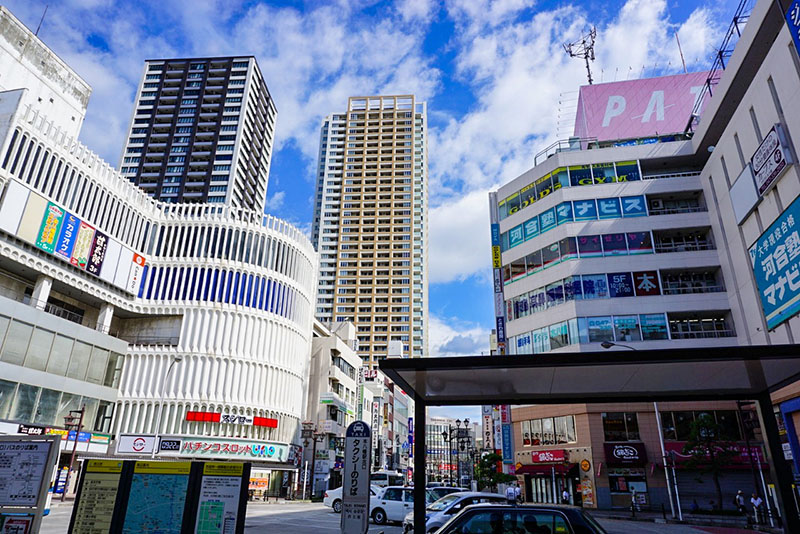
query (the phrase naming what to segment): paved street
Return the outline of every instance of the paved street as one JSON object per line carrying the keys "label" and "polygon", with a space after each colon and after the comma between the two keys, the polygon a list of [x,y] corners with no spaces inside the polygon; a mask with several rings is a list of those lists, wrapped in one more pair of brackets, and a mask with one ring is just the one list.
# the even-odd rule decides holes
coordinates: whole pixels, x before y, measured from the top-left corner
{"label": "paved street", "polygon": [[[251,534],[266,533],[317,534],[335,534],[339,532],[339,516],[321,504],[295,503],[273,504],[251,503],[248,507],[245,531]],[[704,527],[691,527],[683,525],[671,525],[602,519],[601,522],[610,534],[744,534],[753,532],[739,529]],[[59,505],[43,520],[42,534],[66,534],[72,507],[68,505]],[[390,525],[378,526],[371,523],[369,533],[376,534],[382,531],[386,534],[402,534],[402,528],[398,525]]]}

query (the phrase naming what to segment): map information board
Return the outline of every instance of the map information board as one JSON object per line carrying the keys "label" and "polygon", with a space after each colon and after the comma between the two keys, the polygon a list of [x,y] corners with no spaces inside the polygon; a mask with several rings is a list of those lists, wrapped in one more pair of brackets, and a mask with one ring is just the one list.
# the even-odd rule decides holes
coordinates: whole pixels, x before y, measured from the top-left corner
{"label": "map information board", "polygon": [[188,486],[191,462],[137,462],[134,469],[125,517],[122,530],[123,534],[180,534],[181,530]]}
{"label": "map information board", "polygon": [[114,460],[88,460],[82,483],[80,498],[77,502],[73,527],[71,531],[72,534],[107,534],[110,529],[122,470],[123,462]]}
{"label": "map information board", "polygon": [[199,498],[198,509],[195,534],[235,534],[244,467],[242,463],[224,463],[208,462],[203,467],[203,474]]}
{"label": "map information board", "polygon": [[0,506],[21,506],[36,507],[45,472],[52,442],[42,441],[5,441],[0,443]]}

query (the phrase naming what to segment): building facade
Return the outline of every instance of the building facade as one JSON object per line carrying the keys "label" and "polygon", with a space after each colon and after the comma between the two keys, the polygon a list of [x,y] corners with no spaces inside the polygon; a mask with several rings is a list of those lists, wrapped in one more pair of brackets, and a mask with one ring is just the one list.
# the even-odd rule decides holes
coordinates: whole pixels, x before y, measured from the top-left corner
{"label": "building facade", "polygon": [[[790,110],[800,97],[800,59],[777,2],[756,2],[744,27],[730,27],[742,35],[733,50],[724,50],[725,65],[715,65],[711,72],[692,75],[636,81],[582,87],[575,137],[537,155],[537,166],[499,189],[491,203],[498,223],[493,229],[502,273],[496,280],[499,324],[506,327],[508,354],[654,348],[794,343],[796,322],[793,251],[794,203],[800,191],[794,145],[800,126]],[[517,469],[531,499],[552,502],[566,486],[574,502],[603,507],[630,506],[633,490],[643,506],[669,505],[663,458],[676,467],[675,476],[684,508],[695,498],[703,508],[717,497],[680,459],[690,425],[702,413],[710,414],[740,451],[725,477],[747,492],[772,493],[768,481],[759,484],[765,454],[755,420],[734,403],[660,403],[664,451],[652,405],[519,407],[513,411]],[[797,437],[794,421],[799,387],[795,384],[773,396],[781,425],[786,429],[785,458],[773,458],[779,469],[791,468]],[[651,119],[658,130],[628,132]],[[680,94],[670,94],[679,89],[692,95],[686,107]],[[637,464],[619,460],[628,452]],[[670,123],[674,111],[680,111],[677,123]]]}
{"label": "building facade", "polygon": [[402,354],[407,357],[420,357],[427,353],[428,286],[427,151],[427,116],[425,103],[417,102],[414,96],[350,97],[346,113],[330,115],[322,125],[312,238],[320,257],[320,270],[316,317],[324,322],[349,321],[357,325],[358,352],[366,364],[375,368],[377,361],[389,355],[391,341],[402,343]]}
{"label": "building facade", "polygon": [[426,460],[426,477],[429,482],[436,482],[445,485],[469,487],[471,481],[474,477],[474,466],[477,460],[480,449],[477,439],[478,435],[477,424],[446,417],[429,416],[425,427],[427,455]]}
{"label": "building facade", "polygon": [[[320,435],[314,452],[310,443],[305,445],[304,458],[314,465],[313,486],[310,494],[315,495],[325,490],[340,487],[342,483],[342,471],[344,459],[343,439],[348,425],[355,421],[358,405],[358,378],[361,366],[361,360],[354,351],[356,340],[354,324],[347,322],[332,323],[329,327],[315,320],[314,325],[306,412],[308,420],[312,422]],[[311,462],[311,456],[315,451],[315,461]]]}
{"label": "building facade", "polygon": [[153,198],[93,153],[27,101],[28,95],[44,92],[26,76],[15,82],[4,77],[4,84],[17,88],[0,93],[0,368],[0,432],[61,433],[69,411],[84,409],[84,432],[78,435],[79,449],[94,454],[249,460],[278,492],[296,482],[302,447],[297,441],[298,426],[305,416],[317,258],[310,241],[297,229],[262,212],[227,205],[171,204]]}
{"label": "building facade", "polygon": [[264,210],[277,110],[254,57],[238,57],[194,58],[147,60],[138,90],[128,136],[119,167],[125,177],[146,191],[148,195],[165,203],[221,203],[232,207],[260,212]]}

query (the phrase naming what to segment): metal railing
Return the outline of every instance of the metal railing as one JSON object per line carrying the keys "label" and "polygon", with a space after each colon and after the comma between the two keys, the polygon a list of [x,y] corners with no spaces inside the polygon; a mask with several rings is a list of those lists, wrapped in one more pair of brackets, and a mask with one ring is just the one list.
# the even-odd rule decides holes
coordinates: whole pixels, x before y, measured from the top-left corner
{"label": "metal railing", "polygon": [[562,139],[556,141],[535,155],[534,162],[534,167],[541,161],[545,160],[555,154],[560,152],[586,150],[594,148],[599,148],[598,141],[596,137],[581,138],[573,137],[574,138]]}
{"label": "metal railing", "polygon": [[699,171],[687,171],[685,172],[665,173],[659,174],[643,175],[642,179],[647,180],[667,178],[672,178],[689,177],[700,176],[701,172]]}
{"label": "metal railing", "polygon": [[671,339],[704,339],[711,338],[734,337],[736,336],[735,331],[731,329],[723,329],[725,330],[701,331],[670,331],[670,335]]}
{"label": "metal railing", "polygon": [[662,290],[664,295],[676,295],[689,294],[710,293],[725,292],[725,287],[717,285],[712,286],[708,285],[692,286],[688,283],[674,286],[662,285]]}
{"label": "metal railing", "polygon": [[97,325],[84,324],[84,315],[73,312],[55,304],[49,302],[44,305],[43,311],[70,321],[93,329]]}
{"label": "metal railing", "polygon": [[682,214],[691,213],[707,212],[707,207],[703,205],[688,207],[678,208],[661,208],[657,209],[649,208],[648,212],[650,216],[655,215]]}
{"label": "metal railing", "polygon": [[655,243],[655,253],[687,252],[715,250],[713,243],[705,242],[699,242],[695,243],[691,243],[668,245]]}
{"label": "metal railing", "polygon": [[176,346],[179,344],[180,336],[178,335],[163,336],[145,335],[122,333],[112,333],[111,335],[134,345],[149,345],[172,346]]}

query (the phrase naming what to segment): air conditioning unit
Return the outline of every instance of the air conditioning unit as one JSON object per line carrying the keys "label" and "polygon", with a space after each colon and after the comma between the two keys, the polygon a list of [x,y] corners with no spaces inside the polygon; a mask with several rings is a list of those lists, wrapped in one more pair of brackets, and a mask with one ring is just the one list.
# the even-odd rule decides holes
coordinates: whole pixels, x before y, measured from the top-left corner
{"label": "air conditioning unit", "polygon": [[663,201],[662,199],[651,199],[650,202],[650,209],[653,210],[661,210],[664,208]]}

